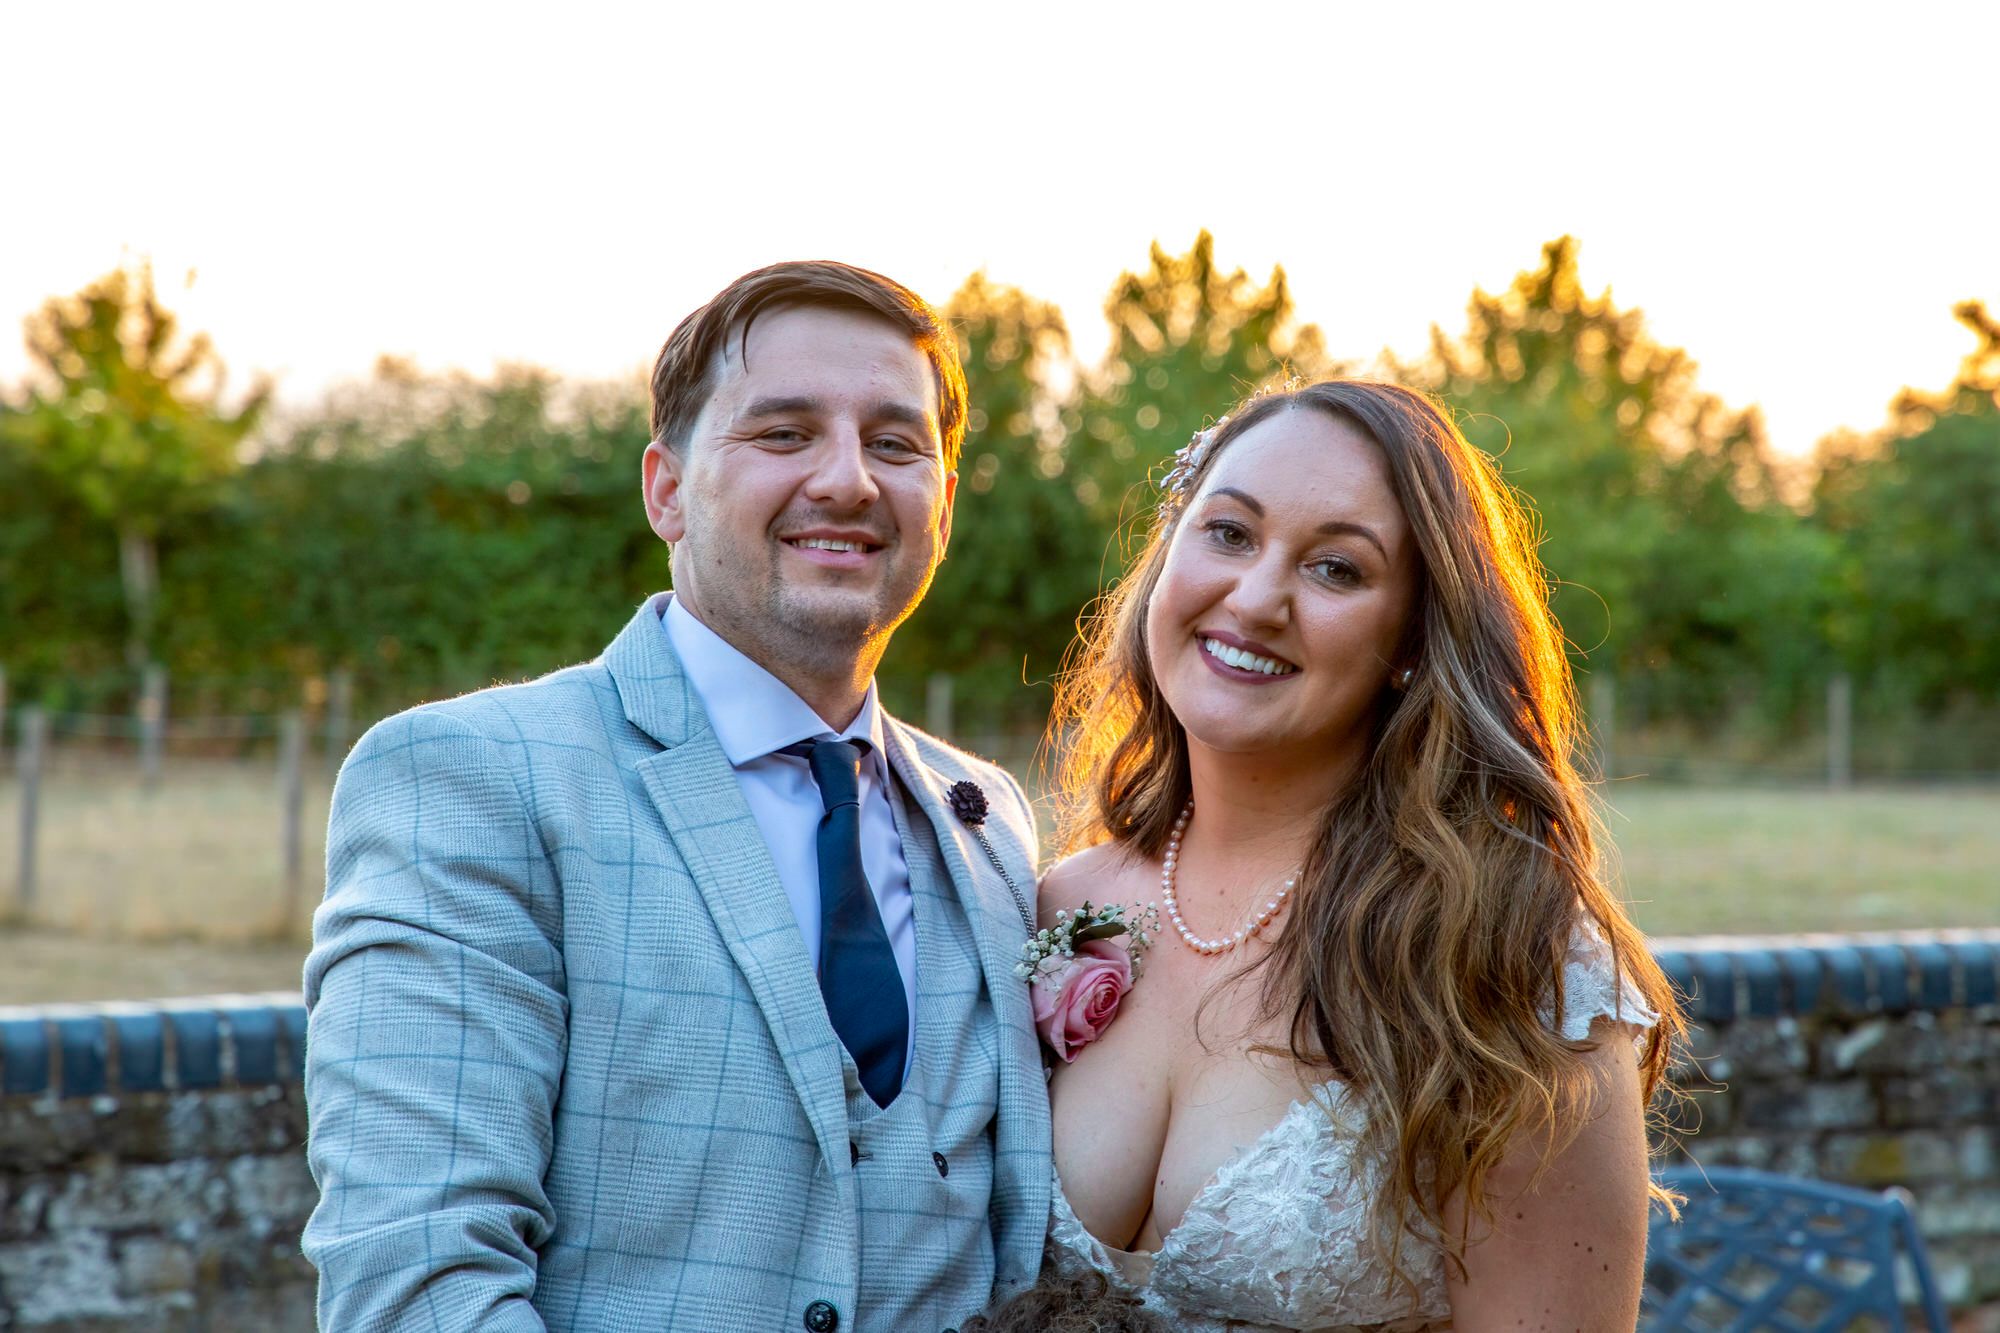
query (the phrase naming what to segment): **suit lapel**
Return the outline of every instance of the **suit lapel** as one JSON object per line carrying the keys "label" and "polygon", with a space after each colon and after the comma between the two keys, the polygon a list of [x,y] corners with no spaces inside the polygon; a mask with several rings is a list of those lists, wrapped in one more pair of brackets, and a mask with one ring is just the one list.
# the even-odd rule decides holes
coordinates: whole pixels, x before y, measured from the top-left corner
{"label": "suit lapel", "polygon": [[[982,966],[997,1015],[1006,1030],[1033,1032],[1027,987],[1013,972],[1027,934],[1018,905],[968,826],[953,814],[940,776],[921,762],[912,739],[894,718],[884,714],[883,725],[890,762],[935,833],[940,852],[977,939]],[[989,823],[987,835],[1023,894],[1033,894],[1032,874],[1024,883],[1020,855],[1000,829]]]}
{"label": "suit lapel", "polygon": [[755,817],[666,636],[650,601],[607,651],[603,660],[618,688],[628,719],[666,748],[640,761],[636,769],[703,898],[716,928],[772,1032],[779,1054],[837,1180],[849,1180],[842,1048],[826,1014],[813,967]]}

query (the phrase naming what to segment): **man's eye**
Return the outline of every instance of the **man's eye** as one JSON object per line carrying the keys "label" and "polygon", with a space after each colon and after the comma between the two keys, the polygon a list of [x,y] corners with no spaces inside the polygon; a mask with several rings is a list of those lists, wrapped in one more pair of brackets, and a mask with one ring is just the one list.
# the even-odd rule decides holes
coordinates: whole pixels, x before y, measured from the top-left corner
{"label": "man's eye", "polygon": [[802,442],[806,437],[802,431],[791,427],[777,427],[764,432],[760,438],[777,443],[795,443]]}
{"label": "man's eye", "polygon": [[874,443],[876,448],[884,450],[913,453],[920,452],[917,446],[904,438],[892,436],[879,437]]}

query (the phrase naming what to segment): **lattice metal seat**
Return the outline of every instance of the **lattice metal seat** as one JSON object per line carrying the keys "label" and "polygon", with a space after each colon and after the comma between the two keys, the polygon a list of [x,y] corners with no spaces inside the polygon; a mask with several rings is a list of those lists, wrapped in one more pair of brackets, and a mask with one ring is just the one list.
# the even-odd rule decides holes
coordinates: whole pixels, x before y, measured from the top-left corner
{"label": "lattice metal seat", "polygon": [[1650,1233],[1641,1328],[1661,1333],[1673,1330],[1780,1330],[1784,1333],[1830,1333],[1834,1330],[1904,1330],[1906,1326],[1897,1296],[1896,1259],[1900,1247],[1914,1270],[1928,1329],[1943,1333],[1949,1328],[1910,1209],[1899,1197],[1748,1170],[1675,1168],[1661,1172],[1662,1184],[1688,1197],[1679,1223],[1656,1210]]}

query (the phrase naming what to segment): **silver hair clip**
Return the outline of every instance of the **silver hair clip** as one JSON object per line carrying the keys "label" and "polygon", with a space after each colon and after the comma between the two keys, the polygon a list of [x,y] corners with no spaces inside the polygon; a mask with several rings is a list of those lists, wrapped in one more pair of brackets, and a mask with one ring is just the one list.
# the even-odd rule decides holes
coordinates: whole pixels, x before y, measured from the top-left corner
{"label": "silver hair clip", "polygon": [[1174,454],[1170,468],[1161,485],[1162,494],[1159,509],[1163,518],[1172,518],[1191,497],[1194,484],[1217,436],[1230,420],[1225,415],[1207,429],[1195,433],[1187,444]]}

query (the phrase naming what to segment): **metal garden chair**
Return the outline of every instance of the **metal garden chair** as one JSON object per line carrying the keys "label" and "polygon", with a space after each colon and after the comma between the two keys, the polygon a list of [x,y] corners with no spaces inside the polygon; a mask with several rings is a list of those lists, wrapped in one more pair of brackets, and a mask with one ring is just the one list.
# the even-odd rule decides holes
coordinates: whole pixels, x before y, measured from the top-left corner
{"label": "metal garden chair", "polygon": [[1896,1259],[1900,1247],[1913,1268],[1928,1329],[1946,1333],[1948,1325],[1922,1243],[1908,1207],[1900,1197],[1744,1169],[1680,1167],[1660,1172],[1661,1183],[1688,1198],[1678,1224],[1656,1209],[1650,1229],[1641,1328],[1660,1333],[1672,1330],[1781,1330],[1785,1333],[1818,1333],[1854,1329],[1906,1330],[1897,1294]]}

